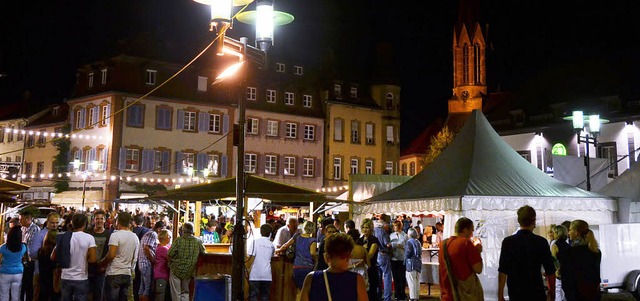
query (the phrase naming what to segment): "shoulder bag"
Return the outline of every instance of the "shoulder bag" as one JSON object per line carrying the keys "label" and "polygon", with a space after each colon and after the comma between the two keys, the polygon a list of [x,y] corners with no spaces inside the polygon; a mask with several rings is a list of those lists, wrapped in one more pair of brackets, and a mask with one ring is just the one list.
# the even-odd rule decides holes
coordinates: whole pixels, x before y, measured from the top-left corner
{"label": "shoulder bag", "polygon": [[444,240],[442,245],[444,256],[448,277],[452,288],[453,299],[456,301],[483,301],[484,299],[482,286],[476,273],[474,271],[466,280],[462,281],[455,279],[451,267],[449,256],[447,249],[449,238]]}

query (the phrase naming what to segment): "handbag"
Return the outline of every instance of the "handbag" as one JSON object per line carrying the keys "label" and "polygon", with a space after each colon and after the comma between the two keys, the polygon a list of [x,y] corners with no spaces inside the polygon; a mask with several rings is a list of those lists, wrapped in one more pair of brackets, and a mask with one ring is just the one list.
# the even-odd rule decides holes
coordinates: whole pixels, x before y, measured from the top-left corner
{"label": "handbag", "polygon": [[61,293],[61,270],[63,270],[59,267],[55,267],[53,271],[53,291],[56,293]]}
{"label": "handbag", "polygon": [[445,262],[446,267],[448,276],[452,289],[453,299],[456,301],[484,301],[483,289],[476,273],[472,273],[468,278],[463,281],[456,279],[455,278],[452,272],[451,267],[449,256],[447,249],[447,245],[449,238],[446,238],[442,244]]}
{"label": "handbag", "polygon": [[285,256],[289,259],[295,259],[296,249],[297,238],[299,234],[297,233],[290,239],[292,239],[294,240],[292,244],[287,248],[285,252]]}

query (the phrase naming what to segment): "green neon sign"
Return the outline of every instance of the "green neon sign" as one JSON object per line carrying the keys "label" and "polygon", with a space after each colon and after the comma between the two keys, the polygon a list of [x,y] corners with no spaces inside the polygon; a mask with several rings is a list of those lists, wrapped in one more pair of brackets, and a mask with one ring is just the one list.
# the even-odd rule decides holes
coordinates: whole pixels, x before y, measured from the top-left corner
{"label": "green neon sign", "polygon": [[557,155],[566,156],[567,152],[566,147],[561,143],[557,143],[554,145],[553,146],[551,151],[553,155]]}

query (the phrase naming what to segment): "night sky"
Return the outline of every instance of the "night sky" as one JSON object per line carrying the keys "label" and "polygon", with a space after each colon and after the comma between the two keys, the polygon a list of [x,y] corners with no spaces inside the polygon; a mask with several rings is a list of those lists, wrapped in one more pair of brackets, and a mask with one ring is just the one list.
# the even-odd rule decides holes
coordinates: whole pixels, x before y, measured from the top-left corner
{"label": "night sky", "polygon": [[[3,9],[0,16],[0,102],[4,104],[20,101],[25,91],[30,91],[31,103],[53,103],[69,97],[74,83],[76,69],[83,64],[124,53],[144,53],[185,64],[213,38],[208,31],[209,13],[207,7],[189,0],[153,0],[72,1],[52,0],[48,1],[18,1],[12,3],[12,9]],[[489,91],[508,91],[516,93],[525,105],[546,103],[609,95],[619,95],[624,99],[640,99],[640,23],[637,19],[640,1],[632,0],[600,1],[504,1],[482,1],[482,20],[489,26],[487,59]],[[342,69],[366,78],[373,72],[375,44],[386,43],[393,45],[395,73],[402,87],[402,144],[406,146],[433,118],[446,116],[446,105],[452,89],[452,51],[453,26],[457,19],[457,1],[305,0],[275,0],[276,9],[292,13],[297,18],[294,22],[276,30],[274,48],[293,58],[303,60],[312,68],[324,61],[328,53],[334,52],[336,64]],[[236,22],[229,35],[235,38],[246,36],[253,40],[250,28]]]}

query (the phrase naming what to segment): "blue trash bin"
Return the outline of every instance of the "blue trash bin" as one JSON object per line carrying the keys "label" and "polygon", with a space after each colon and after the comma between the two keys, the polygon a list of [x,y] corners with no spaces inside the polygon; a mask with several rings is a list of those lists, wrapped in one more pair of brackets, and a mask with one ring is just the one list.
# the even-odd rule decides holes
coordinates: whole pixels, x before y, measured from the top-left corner
{"label": "blue trash bin", "polygon": [[194,283],[194,301],[231,301],[231,275],[205,275],[196,277]]}

